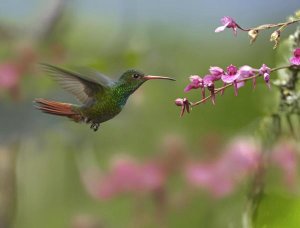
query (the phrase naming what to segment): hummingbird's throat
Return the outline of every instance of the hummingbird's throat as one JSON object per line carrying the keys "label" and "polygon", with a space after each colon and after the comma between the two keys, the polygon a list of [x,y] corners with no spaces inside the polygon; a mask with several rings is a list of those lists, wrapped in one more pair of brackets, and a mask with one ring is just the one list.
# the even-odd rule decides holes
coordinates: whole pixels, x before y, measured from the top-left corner
{"label": "hummingbird's throat", "polygon": [[126,104],[127,100],[131,94],[132,94],[145,82],[143,81],[138,84],[134,83],[135,84],[131,84],[125,83],[127,84],[121,84],[119,85],[114,89],[115,93],[114,92],[116,99],[117,99],[120,106],[124,106]]}

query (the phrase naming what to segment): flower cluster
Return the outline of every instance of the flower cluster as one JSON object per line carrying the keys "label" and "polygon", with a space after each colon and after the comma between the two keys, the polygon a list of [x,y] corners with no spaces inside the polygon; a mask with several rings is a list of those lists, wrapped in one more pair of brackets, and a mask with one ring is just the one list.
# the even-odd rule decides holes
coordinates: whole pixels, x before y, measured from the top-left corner
{"label": "flower cluster", "polygon": [[[216,94],[219,93],[222,95],[227,88],[233,86],[235,95],[238,96],[238,89],[245,85],[245,81],[252,80],[252,84],[254,89],[256,86],[256,80],[258,77],[262,77],[268,87],[271,88],[270,77],[271,73],[278,70],[292,67],[296,67],[300,66],[300,48],[296,48],[293,53],[293,57],[290,58],[290,65],[274,68],[272,69],[265,64],[264,64],[258,69],[252,67],[248,65],[244,65],[239,68],[231,64],[224,70],[217,66],[213,66],[209,68],[209,73],[203,77],[197,75],[193,75],[189,77],[190,83],[185,87],[184,92],[188,92],[194,89],[201,89],[201,100],[197,102],[193,103],[186,98],[177,98],[174,103],[181,108],[180,116],[184,115],[185,111],[190,112],[191,107],[198,105],[205,102],[209,97],[214,105],[216,102]],[[216,82],[222,81],[223,86],[216,88]],[[206,90],[209,90],[210,95],[206,96]]]}
{"label": "flower cluster", "polygon": [[134,194],[154,191],[160,188],[164,184],[165,180],[165,174],[160,165],[154,162],[139,163],[133,159],[129,158],[122,158],[113,162],[110,172],[104,175],[100,171],[96,170],[92,170],[84,176],[84,181],[88,191],[90,192],[90,194],[96,198],[105,199],[109,199],[120,194],[129,193],[134,193]]}
{"label": "flower cluster", "polygon": [[[226,148],[221,155],[221,156],[211,161],[191,161],[186,167],[185,173],[188,183],[197,188],[205,190],[215,197],[223,197],[231,194],[246,177],[253,174],[263,162],[262,155],[263,154],[261,146],[257,144],[254,140],[247,138],[237,138]],[[269,161],[271,166],[280,170],[283,177],[283,181],[289,188],[291,191],[296,186],[298,171],[298,163],[297,148],[294,143],[286,141],[282,141],[275,145],[270,154],[271,154]]]}
{"label": "flower cluster", "polygon": [[[215,156],[204,159],[196,159],[188,153],[188,151],[182,147],[181,143],[170,141],[173,145],[167,145],[163,152],[163,156],[141,162],[131,157],[126,157],[122,156],[112,160],[109,171],[103,172],[97,169],[93,169],[85,170],[82,177],[85,186],[90,195],[96,199],[107,200],[123,195],[140,196],[154,195],[166,190],[169,181],[177,177],[183,178],[183,186],[188,186],[185,190],[191,189],[190,187],[202,190],[217,198],[225,197],[231,194],[238,189],[240,184],[257,172],[264,162],[268,162],[271,167],[276,167],[282,174],[284,183],[291,191],[297,182],[298,168],[298,154],[297,145],[289,141],[281,141],[272,148],[267,159],[263,159],[263,150],[261,145],[251,137],[240,137],[233,139],[224,149],[220,144],[216,150]],[[214,148],[203,145],[204,153],[211,155]],[[215,146],[219,143],[214,140],[212,144]]]}
{"label": "flower cluster", "polygon": [[221,156],[209,161],[192,161],[186,165],[185,174],[186,178],[189,184],[197,188],[200,188],[205,190],[215,197],[223,197],[233,192],[237,187],[240,181],[246,178],[248,175],[253,174],[258,167],[261,161],[261,155],[260,148],[252,139],[244,138],[240,138],[232,141],[232,143],[222,152]]}
{"label": "flower cluster", "polygon": [[[222,68],[215,66],[209,68],[210,74],[206,75],[202,80],[200,76],[191,76],[190,79],[191,83],[186,87],[184,91],[187,92],[192,89],[196,89],[200,87],[202,90],[202,98],[205,98],[205,93],[204,88],[206,87],[211,92],[212,98],[213,103],[215,104],[215,95],[214,97],[215,89],[215,82],[222,81],[224,85],[233,84],[236,97],[238,94],[238,88],[244,86],[245,79],[253,78],[253,86],[255,87],[256,83],[254,75],[257,74],[264,77],[265,82],[269,85],[270,73],[270,68],[263,64],[260,69],[256,69],[246,65],[243,66],[238,69],[237,67],[231,64],[227,67],[225,72]],[[199,80],[204,82],[201,84],[197,84]],[[199,77],[197,81],[194,80],[195,77]]]}

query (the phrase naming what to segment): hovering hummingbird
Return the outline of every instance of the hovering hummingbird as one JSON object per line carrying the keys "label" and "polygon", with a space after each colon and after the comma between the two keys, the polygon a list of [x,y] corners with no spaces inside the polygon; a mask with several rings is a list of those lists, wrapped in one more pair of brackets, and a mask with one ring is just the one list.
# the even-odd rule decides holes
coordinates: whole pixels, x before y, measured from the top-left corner
{"label": "hovering hummingbird", "polygon": [[35,99],[36,108],[44,112],[49,114],[67,117],[76,122],[84,122],[91,125],[90,128],[97,131],[101,123],[111,119],[121,112],[129,97],[133,93],[145,82],[154,79],[176,80],[168,77],[146,75],[136,70],[128,70],[121,75],[117,81],[113,80],[97,72],[90,71],[83,74],[63,69],[59,67],[48,64],[42,64],[46,71],[50,73],[57,82],[67,91],[74,95],[83,105],[78,105],[47,100],[41,98]]}

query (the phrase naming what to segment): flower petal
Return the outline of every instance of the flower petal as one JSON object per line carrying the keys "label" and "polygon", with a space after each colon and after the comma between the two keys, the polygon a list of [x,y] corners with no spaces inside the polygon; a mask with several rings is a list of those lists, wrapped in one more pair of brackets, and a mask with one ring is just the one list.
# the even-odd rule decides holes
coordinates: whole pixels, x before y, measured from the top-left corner
{"label": "flower petal", "polygon": [[240,77],[242,78],[246,78],[250,77],[254,75],[254,69],[251,67],[247,65],[243,65],[245,66],[240,67],[239,72]]}
{"label": "flower petal", "polygon": [[227,83],[231,83],[238,79],[239,75],[238,74],[232,75],[224,74],[226,75],[222,75],[222,78],[221,78],[223,82]]}
{"label": "flower petal", "polygon": [[224,25],[216,28],[215,31],[216,33],[224,31],[230,23],[229,21],[228,23],[227,23]]}
{"label": "flower petal", "polygon": [[220,77],[224,74],[224,70],[222,68],[215,66],[211,66],[209,70],[211,75],[215,77],[215,80],[218,80],[222,78]]}
{"label": "flower petal", "polygon": [[295,65],[299,66],[300,64],[300,58],[298,57],[294,57],[296,56],[292,57],[289,59],[290,63],[293,63],[291,64]]}
{"label": "flower petal", "polygon": [[194,88],[193,85],[190,84],[186,86],[184,90],[184,92],[188,92]]}
{"label": "flower petal", "polygon": [[245,84],[245,82],[243,81],[239,81],[241,82],[237,82],[237,87],[238,89],[244,86]]}

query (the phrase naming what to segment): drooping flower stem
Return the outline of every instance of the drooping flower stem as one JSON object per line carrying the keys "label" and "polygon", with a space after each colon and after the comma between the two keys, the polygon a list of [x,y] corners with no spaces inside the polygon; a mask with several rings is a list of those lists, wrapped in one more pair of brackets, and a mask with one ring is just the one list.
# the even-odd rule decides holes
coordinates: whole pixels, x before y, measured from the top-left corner
{"label": "drooping flower stem", "polygon": [[285,30],[289,25],[296,23],[300,21],[300,13],[296,11],[295,15],[285,22],[278,23],[274,24],[265,24],[254,27],[248,28],[244,28],[239,25],[234,19],[228,16],[224,16],[221,20],[222,25],[215,29],[215,32],[221,32],[225,30],[227,28],[229,28],[233,30],[235,36],[237,35],[237,31],[238,29],[242,31],[247,32],[250,38],[250,44],[253,44],[256,40],[260,32],[264,30],[275,29],[275,31],[271,34],[270,39],[271,42],[275,42],[274,48],[275,50],[278,46],[280,42],[281,32]]}
{"label": "drooping flower stem", "polygon": [[[216,88],[214,92],[214,94],[216,94],[220,93],[229,87],[234,86],[234,81],[233,83],[227,84],[219,88]],[[190,106],[193,107],[205,102],[207,100],[211,98],[212,96],[213,95],[208,95],[208,96],[204,98],[199,101],[195,102],[190,102]],[[263,75],[260,74],[258,73],[253,76],[248,77],[243,79],[238,80],[236,83],[244,82],[255,79]],[[270,72],[274,72],[282,69],[286,69],[292,67],[292,65],[285,65],[287,66],[282,66],[271,69]]]}
{"label": "drooping flower stem", "polygon": [[275,28],[279,27],[280,32],[281,31],[288,26],[292,24],[296,23],[300,21],[300,17],[299,19],[295,19],[290,21],[278,23],[276,24],[264,24],[256,27],[248,28],[243,28],[239,25],[237,25],[238,28],[243,31],[248,31],[246,32],[253,30],[262,30]]}

